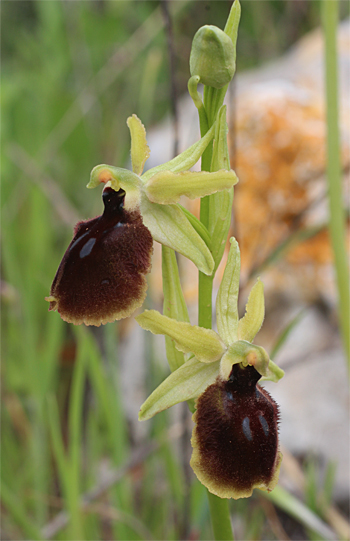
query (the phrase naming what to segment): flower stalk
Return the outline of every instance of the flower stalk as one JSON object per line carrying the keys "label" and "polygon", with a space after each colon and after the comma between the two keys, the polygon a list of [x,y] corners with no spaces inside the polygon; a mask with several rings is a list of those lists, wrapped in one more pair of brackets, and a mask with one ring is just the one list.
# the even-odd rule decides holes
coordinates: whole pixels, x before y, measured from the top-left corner
{"label": "flower stalk", "polygon": [[[220,539],[230,541],[234,539],[233,531],[230,519],[228,500],[222,499],[212,493],[207,489],[212,526],[215,539],[220,541]],[[198,322],[199,326],[210,329],[212,328],[212,293],[214,272],[212,276],[208,276],[199,271],[198,300]],[[215,97],[220,96],[218,101],[222,103],[229,83],[220,90],[209,87],[204,87],[204,99],[203,110],[199,110],[201,134],[202,138],[213,123],[213,105],[215,101]],[[210,195],[201,200],[200,209],[200,220],[208,229],[209,223],[210,201]],[[234,26],[234,33],[237,38],[238,27],[240,15],[240,9],[239,2],[235,1],[231,10],[230,17],[230,31]],[[202,158],[202,170],[207,170],[212,156],[210,146],[205,152]],[[236,44],[236,40],[234,40],[234,49]],[[233,69],[232,77],[235,74]],[[232,23],[233,19],[236,23]]]}

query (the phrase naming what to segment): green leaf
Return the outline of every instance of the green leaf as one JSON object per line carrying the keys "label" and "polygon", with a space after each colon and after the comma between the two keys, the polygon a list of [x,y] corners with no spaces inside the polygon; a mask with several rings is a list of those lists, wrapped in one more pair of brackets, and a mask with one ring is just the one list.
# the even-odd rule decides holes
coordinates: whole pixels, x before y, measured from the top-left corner
{"label": "green leaf", "polygon": [[201,272],[208,275],[212,274],[214,266],[214,261],[207,245],[193,227],[179,206],[175,205],[160,205],[155,203],[151,203],[145,195],[141,199],[141,212],[145,226],[149,229],[154,239],[158,242],[175,250],[191,260]]}
{"label": "green leaf", "polygon": [[141,175],[146,161],[150,155],[150,150],[147,144],[145,127],[137,116],[134,114],[127,119],[127,124],[129,128],[131,137],[131,160],[133,172],[138,175]]}
{"label": "green leaf", "polygon": [[[168,247],[162,246],[162,267],[163,289],[164,296],[163,311],[166,316],[176,320],[189,322],[189,318],[186,305],[181,287],[176,257],[174,251]],[[181,366],[185,361],[184,354],[177,349],[174,342],[170,337],[166,336],[165,338],[167,359],[172,372]]]}
{"label": "green leaf", "polygon": [[176,346],[179,350],[185,353],[193,353],[199,362],[210,363],[219,360],[225,351],[225,347],[217,334],[213,330],[191,325],[190,323],[177,321],[161,314],[154,310],[147,310],[135,318],[139,325],[143,328],[150,331],[154,334],[164,334],[175,340]]}
{"label": "green leaf", "polygon": [[232,237],[230,240],[231,245],[225,269],[218,293],[216,303],[216,315],[218,331],[220,336],[227,346],[237,340],[238,314],[238,309],[237,304],[239,288],[240,270],[240,256],[239,247],[237,241]]}
{"label": "green leaf", "polygon": [[264,295],[264,287],[262,282],[259,279],[253,287],[249,295],[246,307],[246,312],[244,316],[238,323],[238,339],[243,340],[247,340],[248,342],[252,342],[262,325],[265,316]]}
{"label": "green leaf", "polygon": [[141,179],[134,173],[126,169],[102,164],[101,165],[95,166],[91,172],[90,180],[86,188],[94,188],[103,183],[109,185],[116,191],[122,189],[126,192],[124,205],[125,209],[130,211],[135,210],[140,207],[141,191]]}
{"label": "green leaf", "polygon": [[210,172],[200,171],[202,172],[186,171],[179,173],[174,173],[170,171],[163,171],[156,174],[149,179],[145,185],[145,192],[150,201],[163,204],[170,204],[178,202],[181,196],[185,196],[194,199],[215,193],[219,191],[228,189],[235,185],[238,181],[236,174],[231,170],[219,170],[221,171]]}
{"label": "green leaf", "polygon": [[301,501],[280,486],[277,486],[271,493],[262,493],[262,495],[274,503],[278,507],[294,518],[306,527],[311,529],[314,532],[326,540],[336,540],[337,537],[333,531],[314,513]]}
{"label": "green leaf", "polygon": [[218,375],[219,367],[219,361],[209,364],[200,363],[195,357],[189,360],[162,382],[148,398],[142,406],[139,415],[139,420],[145,420],[149,419],[158,413],[178,403],[195,398],[204,392],[207,387],[213,383]]}
{"label": "green leaf", "polygon": [[204,151],[213,138],[215,131],[215,123],[205,136],[182,153],[170,161],[155,167],[145,172],[141,178],[144,182],[148,180],[157,173],[161,171],[165,171],[180,172],[188,170],[195,165],[202,155]]}

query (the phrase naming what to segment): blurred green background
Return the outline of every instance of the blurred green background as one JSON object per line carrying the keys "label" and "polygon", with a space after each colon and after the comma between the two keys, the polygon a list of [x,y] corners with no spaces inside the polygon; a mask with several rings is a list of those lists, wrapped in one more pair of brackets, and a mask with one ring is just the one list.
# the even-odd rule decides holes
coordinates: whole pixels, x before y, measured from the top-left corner
{"label": "blurred green background", "polygon": [[[143,441],[136,444],[132,428],[126,421],[118,376],[118,348],[128,335],[128,323],[111,324],[99,329],[74,328],[61,321],[57,313],[48,314],[48,304],[44,301],[76,220],[100,214],[101,202],[96,193],[85,189],[92,168],[101,162],[127,167],[130,145],[126,119],[135,112],[149,129],[171,111],[171,90],[164,7],[159,1],[2,1],[2,79],[1,83],[2,127],[1,165],[2,181],[2,414],[2,539],[211,539],[211,534],[205,490],[189,476],[186,453],[173,446],[174,433],[168,434],[169,414],[164,413],[150,423]],[[238,44],[238,71],[279,56],[306,32],[320,24],[319,1],[243,1]],[[176,81],[179,95],[185,92],[189,73],[188,62],[192,37],[201,24],[225,25],[231,1],[186,1],[167,2],[172,24]],[[266,510],[255,497],[233,504],[246,539],[277,538],[266,520]],[[145,358],[148,374],[145,384],[149,393],[167,373],[165,362],[154,363],[154,343],[146,337]],[[111,480],[111,469],[125,465],[130,458],[134,461],[120,479],[81,510],[79,498],[106,478]],[[70,521],[61,513],[57,524],[50,522],[64,509],[71,515]],[[147,304],[153,304],[151,292]]]}

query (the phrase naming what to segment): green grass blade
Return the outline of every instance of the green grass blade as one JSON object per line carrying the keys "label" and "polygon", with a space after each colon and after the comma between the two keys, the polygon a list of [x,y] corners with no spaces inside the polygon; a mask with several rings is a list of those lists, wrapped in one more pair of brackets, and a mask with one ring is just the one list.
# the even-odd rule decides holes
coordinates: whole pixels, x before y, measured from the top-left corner
{"label": "green grass blade", "polygon": [[324,540],[329,541],[337,539],[334,532],[314,513],[301,501],[278,485],[271,493],[261,493],[271,501],[278,507],[297,520],[304,526],[320,536]]}
{"label": "green grass blade", "polygon": [[32,522],[28,516],[23,508],[21,499],[14,496],[3,482],[1,482],[1,500],[4,506],[9,512],[12,516],[15,521],[20,527],[24,533],[27,538],[36,540],[40,541],[42,538],[40,532]]}
{"label": "green grass blade", "polygon": [[346,249],[345,216],[343,203],[341,169],[339,131],[338,88],[337,28],[338,24],[338,12],[339,6],[337,0],[325,0],[321,3],[323,26],[325,41],[326,102],[327,132],[327,167],[329,210],[330,214],[329,221],[329,229],[333,249],[338,291],[339,317],[344,347],[348,360],[348,366],[350,371],[350,294],[348,261]]}
{"label": "green grass blade", "polygon": [[286,325],[277,338],[271,350],[270,357],[272,360],[276,356],[292,331],[296,326],[303,318],[306,314],[306,311],[304,309],[297,313],[295,317]]}

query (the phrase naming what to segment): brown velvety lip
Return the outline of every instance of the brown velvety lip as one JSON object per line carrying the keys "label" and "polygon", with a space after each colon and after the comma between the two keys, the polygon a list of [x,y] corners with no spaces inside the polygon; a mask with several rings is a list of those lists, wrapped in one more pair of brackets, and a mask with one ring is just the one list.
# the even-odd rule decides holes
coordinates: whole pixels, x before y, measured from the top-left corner
{"label": "brown velvety lip", "polygon": [[93,219],[80,222],[75,226],[73,238],[64,255],[58,269],[51,288],[50,296],[45,299],[50,302],[49,311],[57,310],[65,321],[76,324],[97,325],[128,317],[142,304],[146,295],[147,285],[145,275],[150,271],[153,240],[149,231],[143,224],[141,214],[137,211],[129,212],[124,209],[124,199],[125,193],[122,189],[117,192],[110,188],[106,188],[103,192],[104,211],[102,215]]}

